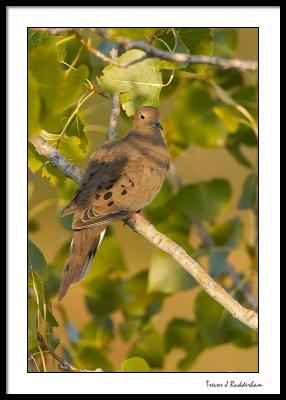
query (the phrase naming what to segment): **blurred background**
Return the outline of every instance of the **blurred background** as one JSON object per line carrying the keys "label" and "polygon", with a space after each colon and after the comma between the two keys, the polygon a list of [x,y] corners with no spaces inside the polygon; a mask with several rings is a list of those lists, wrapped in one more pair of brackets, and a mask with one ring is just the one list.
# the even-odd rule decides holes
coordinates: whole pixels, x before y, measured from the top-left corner
{"label": "blurred background", "polygon": [[[174,262],[120,222],[113,224],[102,243],[93,262],[90,273],[83,283],[72,286],[61,303],[57,303],[56,294],[71,238],[70,217],[59,219],[59,212],[71,198],[76,189],[76,184],[58,176],[46,162],[41,160],[41,168],[29,169],[29,238],[45,258],[50,273],[45,283],[45,300],[58,324],[49,331],[57,352],[80,368],[102,368],[106,370],[120,370],[122,362],[134,354],[145,359],[153,370],[203,372],[238,371],[253,372],[258,370],[257,335],[230,317],[211,299],[206,296],[190,277],[186,276]],[[160,92],[160,114],[166,140],[171,151],[172,166],[160,195],[143,213],[161,231],[174,239],[244,305],[254,310],[257,303],[257,216],[256,196],[258,152],[257,147],[257,73],[251,72],[225,71],[210,67],[201,70],[174,69],[174,79]],[[85,152],[73,162],[85,169],[90,153],[107,139],[111,103],[109,99],[94,94],[80,109],[78,115],[84,126],[88,142]],[[258,30],[253,28],[213,29],[214,54],[230,58],[258,60]],[[89,67],[89,80],[95,85],[97,76],[101,76],[105,64],[83,48],[78,56],[80,46],[76,38],[64,42],[65,61],[70,65],[76,56],[75,68],[83,63]],[[29,31],[31,73],[37,78],[33,61],[34,53],[49,40],[51,44],[69,37],[69,33],[53,35],[43,32]],[[130,129],[132,119],[121,109],[117,135],[123,137]],[[112,40],[105,40],[95,35],[91,38],[92,44],[107,54],[112,47]],[[30,371],[36,371],[35,361],[41,371],[43,362],[31,344],[29,366]],[[57,362],[45,355],[46,371],[58,371]],[[112,35],[133,37],[132,28],[126,28],[125,32],[113,30]],[[151,44],[164,48],[169,32]],[[49,122],[41,127],[53,134],[59,131]],[[163,70],[162,79],[167,82],[172,72],[171,68]],[[236,100],[243,110],[233,107],[226,96]],[[146,33],[142,31],[134,35],[145,40]]]}

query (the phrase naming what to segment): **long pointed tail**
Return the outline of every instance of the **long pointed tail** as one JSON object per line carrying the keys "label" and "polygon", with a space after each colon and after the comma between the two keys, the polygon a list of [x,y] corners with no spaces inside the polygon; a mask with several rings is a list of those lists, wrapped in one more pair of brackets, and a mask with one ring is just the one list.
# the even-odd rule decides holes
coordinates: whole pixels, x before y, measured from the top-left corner
{"label": "long pointed tail", "polygon": [[63,274],[59,290],[58,297],[59,302],[65,296],[71,284],[80,281],[87,273],[100,243],[105,233],[106,226],[100,226],[78,230],[73,232],[73,238],[71,243],[69,256],[64,268]]}

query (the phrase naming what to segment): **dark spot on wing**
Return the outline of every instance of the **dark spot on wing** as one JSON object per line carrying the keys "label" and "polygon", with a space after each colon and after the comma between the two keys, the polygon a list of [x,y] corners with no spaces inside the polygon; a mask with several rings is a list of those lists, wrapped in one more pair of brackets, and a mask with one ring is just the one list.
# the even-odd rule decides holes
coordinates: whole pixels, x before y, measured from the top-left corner
{"label": "dark spot on wing", "polygon": [[108,207],[112,206],[114,203],[114,201],[111,201],[108,203]]}
{"label": "dark spot on wing", "polygon": [[102,196],[101,195],[97,193],[95,196],[96,199],[98,199]]}
{"label": "dark spot on wing", "polygon": [[103,197],[104,197],[104,200],[108,200],[112,195],[112,193],[113,192],[109,191],[105,193]]}
{"label": "dark spot on wing", "polygon": [[125,188],[125,185],[121,184],[121,187],[124,188]]}
{"label": "dark spot on wing", "polygon": [[121,195],[123,195],[127,194],[127,190],[125,188],[121,193]]}

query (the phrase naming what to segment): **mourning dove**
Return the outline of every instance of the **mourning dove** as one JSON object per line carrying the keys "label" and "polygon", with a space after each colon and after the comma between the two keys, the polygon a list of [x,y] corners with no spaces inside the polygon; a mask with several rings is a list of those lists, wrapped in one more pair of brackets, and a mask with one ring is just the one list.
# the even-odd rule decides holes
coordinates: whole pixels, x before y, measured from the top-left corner
{"label": "mourning dove", "polygon": [[73,238],[71,243],[69,256],[64,268],[63,274],[58,296],[59,301],[64,297],[71,284],[79,281],[87,274],[97,249],[108,225],[117,220],[125,220],[151,203],[160,190],[169,166],[169,153],[162,135],[158,109],[150,106],[143,106],[136,111],[131,132],[121,139],[115,139],[108,141],[92,154],[81,185],[70,202],[62,212],[62,216],[73,213],[74,217],[72,226],[73,232]]}

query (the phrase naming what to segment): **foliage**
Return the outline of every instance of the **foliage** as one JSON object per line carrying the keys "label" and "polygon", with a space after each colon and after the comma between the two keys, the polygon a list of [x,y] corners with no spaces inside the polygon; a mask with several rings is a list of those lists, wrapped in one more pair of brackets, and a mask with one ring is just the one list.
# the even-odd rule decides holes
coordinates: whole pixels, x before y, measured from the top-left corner
{"label": "foliage", "polygon": [[[225,284],[232,252],[241,247],[247,251],[255,271],[257,259],[256,243],[250,243],[245,239],[243,213],[250,213],[254,219],[257,215],[257,175],[255,167],[244,151],[248,148],[257,148],[257,81],[247,79],[242,72],[235,70],[223,70],[205,65],[186,65],[149,57],[124,69],[105,63],[89,51],[71,31],[55,35],[30,29],[28,35],[28,136],[40,135],[72,162],[86,160],[93,147],[106,140],[108,120],[102,121],[101,108],[110,103],[110,95],[119,92],[122,111],[119,123],[126,130],[137,107],[141,105],[151,105],[171,110],[163,123],[173,165],[193,146],[198,146],[206,151],[226,150],[231,158],[246,170],[246,175],[237,204],[237,216],[229,218],[224,216],[237,190],[232,181],[220,177],[188,183],[170,174],[155,201],[144,210],[146,217],[162,231],[199,260],[203,257],[207,262],[210,274],[221,284]],[[79,332],[72,323],[64,308],[53,299],[58,289],[63,266],[69,250],[69,242],[63,244],[51,262],[47,264],[43,251],[30,239],[28,243],[28,345],[29,357],[41,370],[43,357],[48,357],[39,349],[38,332],[44,336],[53,350],[61,351],[66,360],[81,368],[92,369],[101,368],[105,371],[140,372],[164,369],[166,358],[173,349],[181,349],[185,354],[177,363],[177,370],[191,370],[195,361],[205,349],[228,343],[241,347],[254,346],[257,342],[256,334],[234,319],[218,304],[201,290],[196,297],[194,318],[187,319],[175,317],[170,319],[165,330],[159,330],[156,320],[168,298],[181,291],[192,291],[198,285],[172,258],[154,248],[148,265],[138,273],[132,273],[127,269],[128,262],[119,245],[118,235],[110,229],[101,245],[89,274],[82,284],[86,306],[90,319]],[[237,29],[187,28],[109,28],[109,39],[102,38],[89,29],[76,29],[90,44],[108,56],[115,40],[120,37],[146,41],[157,48],[181,53],[236,58]],[[30,173],[47,178],[56,194],[58,210],[70,200],[76,189],[75,183],[64,177],[28,143],[28,164]],[[31,180],[29,191],[29,232],[31,236],[42,229],[39,214],[53,204],[50,198],[41,202],[33,201],[35,191]],[[113,351],[120,338],[128,347],[121,367],[113,362]],[[126,63],[143,55],[141,50],[125,50],[121,49],[117,62]],[[247,299],[232,280],[227,287],[242,304],[247,304]],[[192,235],[198,225],[204,228],[199,244],[193,244]],[[68,339],[64,340],[55,330],[59,323],[65,328]],[[62,226],[70,232],[71,220],[70,216],[61,220]],[[56,310],[61,317],[58,322],[54,315]]]}

